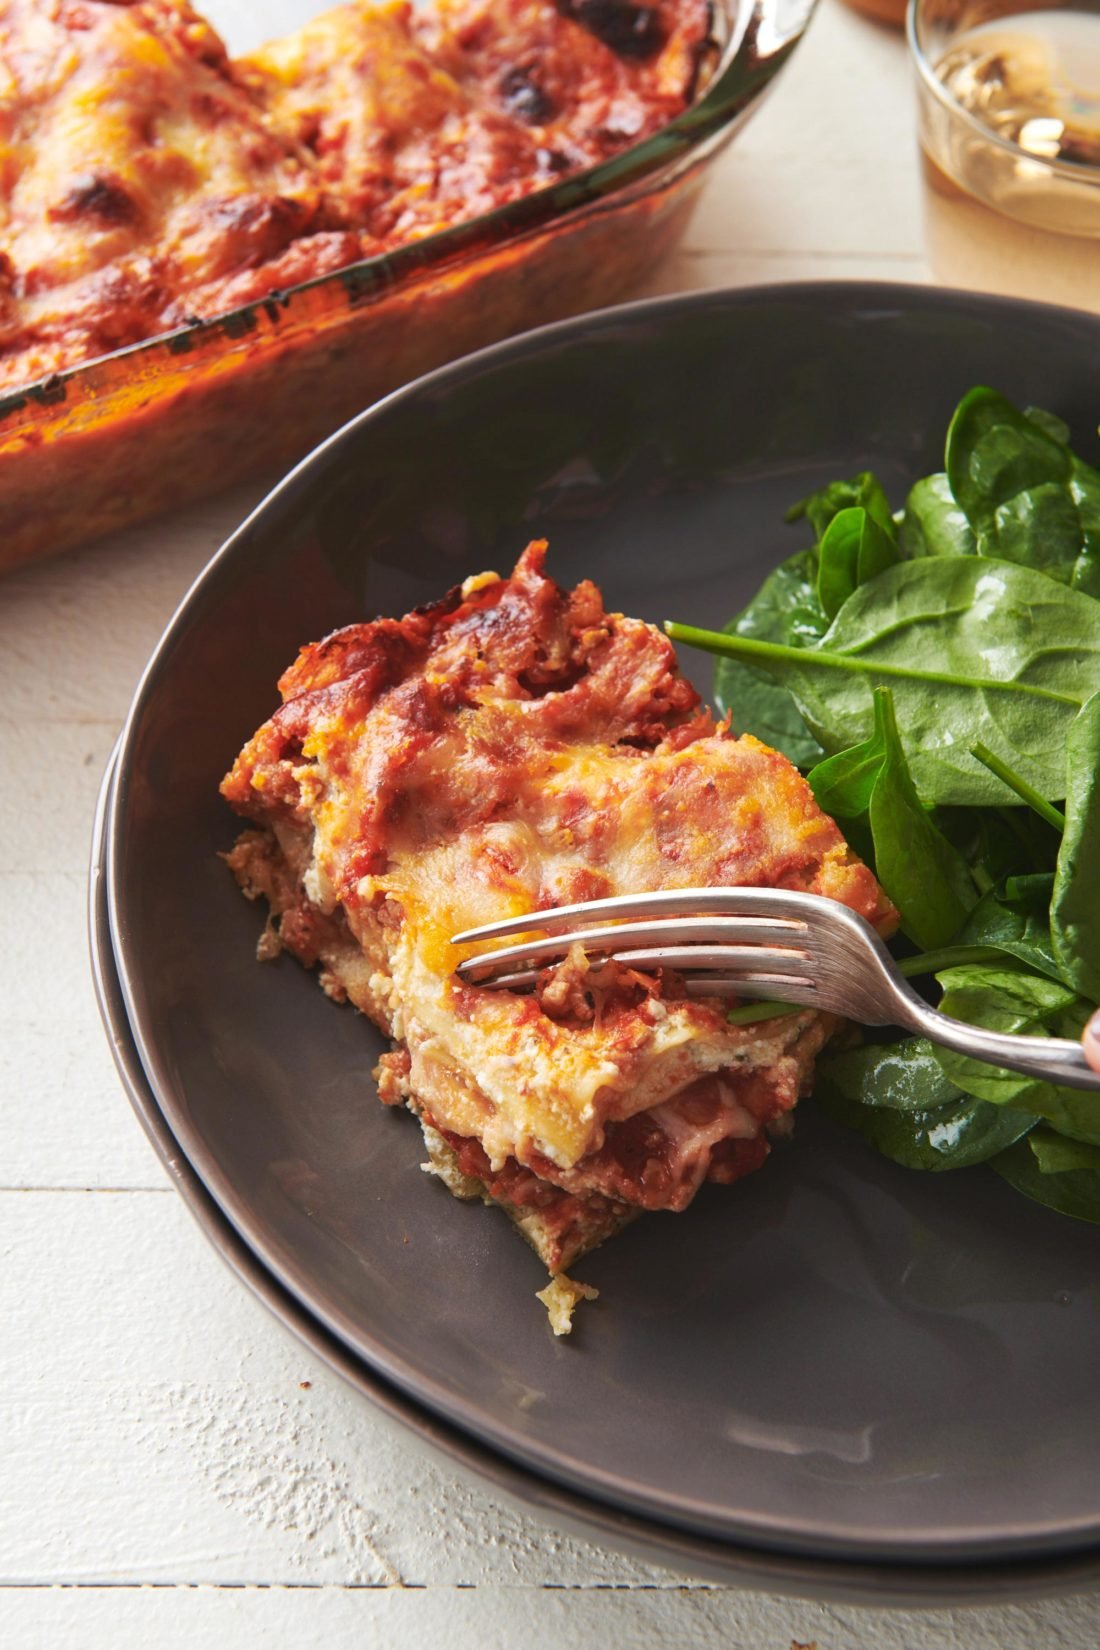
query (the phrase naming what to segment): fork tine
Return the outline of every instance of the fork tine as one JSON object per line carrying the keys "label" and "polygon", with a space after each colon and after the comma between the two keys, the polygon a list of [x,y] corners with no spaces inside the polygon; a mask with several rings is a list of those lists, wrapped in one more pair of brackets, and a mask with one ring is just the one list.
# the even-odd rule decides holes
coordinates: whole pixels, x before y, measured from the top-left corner
{"label": "fork tine", "polygon": [[775,1000],[798,1005],[811,1005],[816,1003],[816,988],[812,982],[777,976],[691,975],[685,977],[685,989],[690,997],[730,997],[742,1000]]}
{"label": "fork tine", "polygon": [[681,972],[699,969],[741,972],[742,977],[777,979],[790,978],[814,984],[808,952],[751,946],[721,945],[715,946],[685,945],[636,949],[632,947],[613,954],[613,960],[644,971],[666,968]]}
{"label": "fork tine", "polygon": [[783,946],[801,940],[804,932],[798,927],[755,917],[714,917],[700,920],[668,918],[646,923],[617,924],[604,927],[577,930],[561,935],[532,939],[513,946],[496,949],[465,960],[457,970],[462,977],[472,980],[512,962],[543,960],[547,963],[566,954],[571,945],[579,941],[587,952],[601,953],[626,946],[634,947],[665,940],[680,942],[778,942]]}
{"label": "fork tine", "polygon": [[[687,995],[694,997],[731,997],[741,1000],[777,1000],[800,1004],[816,1004],[816,984],[807,978],[775,974],[759,974],[685,975],[684,984]],[[541,970],[531,968],[494,976],[481,984],[490,989],[522,990],[534,987],[539,978]],[[625,954],[616,961],[632,962],[631,954]]]}
{"label": "fork tine", "polygon": [[[809,952],[802,950],[784,949],[754,945],[700,945],[647,947],[625,946],[602,954],[616,962],[645,971],[666,967],[681,972],[701,969],[739,970],[742,975],[767,973],[774,976],[812,978]],[[565,953],[563,947],[552,948],[553,942],[548,942],[537,950],[536,945],[508,947],[465,960],[456,971],[463,980],[473,983],[483,983],[511,964],[547,966]],[[621,940],[626,937],[620,928],[618,935]]]}
{"label": "fork tine", "polygon": [[664,915],[699,915],[709,912],[726,915],[757,916],[797,927],[804,926],[815,898],[784,890],[725,887],[666,890],[646,894],[617,896],[522,914],[467,930],[452,937],[452,944],[465,944],[535,930],[550,934],[611,918],[654,918]]}

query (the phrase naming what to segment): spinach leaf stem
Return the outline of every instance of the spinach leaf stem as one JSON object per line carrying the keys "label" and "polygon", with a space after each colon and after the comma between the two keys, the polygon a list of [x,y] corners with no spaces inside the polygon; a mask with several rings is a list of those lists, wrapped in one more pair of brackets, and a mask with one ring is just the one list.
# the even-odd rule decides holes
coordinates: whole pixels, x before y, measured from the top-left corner
{"label": "spinach leaf stem", "polygon": [[1066,816],[1038,793],[1030,784],[982,742],[978,742],[971,748],[971,754],[997,777],[1037,814],[1061,834],[1066,830]]}
{"label": "spinach leaf stem", "polygon": [[903,977],[910,978],[938,972],[942,968],[984,963],[1003,964],[1003,953],[992,947],[980,945],[951,945],[905,957],[896,963]]}
{"label": "spinach leaf stem", "polygon": [[766,667],[767,660],[782,661],[810,669],[823,669],[883,677],[892,677],[974,689],[984,692],[1010,692],[1079,708],[1082,700],[1072,695],[1013,680],[999,680],[993,677],[972,677],[948,671],[935,671],[862,658],[850,653],[835,653],[823,647],[794,647],[729,633],[715,632],[666,620],[663,627],[670,639],[719,655],[759,660]]}
{"label": "spinach leaf stem", "polygon": [[731,1025],[750,1024],[798,1013],[804,1011],[804,1006],[796,1004],[771,1000],[761,1000],[757,1002],[741,1004],[727,1011],[727,1020]]}

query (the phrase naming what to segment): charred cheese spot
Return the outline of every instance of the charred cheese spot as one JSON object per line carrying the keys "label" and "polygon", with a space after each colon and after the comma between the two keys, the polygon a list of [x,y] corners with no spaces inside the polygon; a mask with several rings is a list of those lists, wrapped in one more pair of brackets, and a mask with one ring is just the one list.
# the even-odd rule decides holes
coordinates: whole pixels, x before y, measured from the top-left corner
{"label": "charred cheese spot", "polygon": [[638,5],[625,0],[556,0],[558,10],[581,24],[622,57],[647,59],[655,55],[664,43],[664,33],[659,10],[656,6]]}
{"label": "charred cheese spot", "polygon": [[136,223],[141,218],[141,209],[136,200],[118,180],[100,174],[90,173],[77,178],[59,203],[48,209],[48,216],[55,222],[91,221],[105,226],[128,225]]}
{"label": "charred cheese spot", "polygon": [[528,125],[542,125],[554,114],[554,104],[538,83],[533,66],[525,67],[515,65],[506,70],[499,83],[500,95],[505,106]]}

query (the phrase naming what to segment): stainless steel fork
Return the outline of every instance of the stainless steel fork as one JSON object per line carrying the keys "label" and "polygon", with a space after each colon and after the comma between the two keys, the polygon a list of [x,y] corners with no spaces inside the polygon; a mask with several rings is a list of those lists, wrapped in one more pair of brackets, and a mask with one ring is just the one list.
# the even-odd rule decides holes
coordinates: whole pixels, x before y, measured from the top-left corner
{"label": "stainless steel fork", "polygon": [[468,957],[456,969],[464,981],[498,989],[531,989],[540,973],[579,941],[590,956],[614,960],[645,972],[667,967],[682,974],[690,995],[780,1000],[819,1008],[867,1025],[895,1025],[973,1058],[1058,1084],[1100,1091],[1100,1076],[1090,1069],[1078,1041],[1000,1033],[956,1021],[929,1006],[901,975],[882,940],[867,921],[838,902],[817,895],[761,888],[700,888],[615,897],[518,916],[457,934],[452,943],[465,945],[540,931],[542,936]]}

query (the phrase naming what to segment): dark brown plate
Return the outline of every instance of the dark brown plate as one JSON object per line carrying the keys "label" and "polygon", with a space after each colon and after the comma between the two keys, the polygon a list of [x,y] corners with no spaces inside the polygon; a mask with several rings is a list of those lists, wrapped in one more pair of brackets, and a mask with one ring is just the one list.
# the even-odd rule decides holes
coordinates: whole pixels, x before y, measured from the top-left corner
{"label": "dark brown plate", "polygon": [[129,1026],[113,952],[106,896],[108,852],[106,818],[113,798],[114,758],[104,777],[96,818],[90,867],[89,916],[92,967],[97,1000],[118,1073],[145,1132],[177,1191],[223,1261],[284,1325],[370,1402],[374,1410],[433,1457],[545,1522],[616,1547],[650,1563],[665,1564],[697,1576],[798,1596],[920,1606],[1034,1599],[1092,1587],[1098,1574],[1095,1554],[1087,1550],[1069,1557],[996,1565],[865,1564],[808,1558],[717,1541],[636,1517],[572,1492],[520,1467],[427,1411],[386,1382],[329,1331],[269,1272],[213,1200],[172,1135],[150,1087]]}
{"label": "dark brown plate", "polygon": [[[262,915],[244,904],[217,858],[236,829],[215,788],[241,741],[272,707],[274,678],[302,640],[370,612],[401,612],[484,566],[507,565],[531,534],[547,532],[559,578],[596,577],[611,604],[648,618],[719,622],[799,538],[782,520],[784,506],[824,479],[872,465],[893,492],[936,463],[948,414],[962,390],[981,380],[1062,413],[1081,436],[1094,423],[1100,322],[1074,313],[920,289],[848,284],[701,295],[607,312],[530,335],[420,381],[357,419],[289,476],[213,561],[174,618],[141,686],[122,743],[110,824],[109,902],[115,954],[135,1044],[164,1122],[224,1215],[285,1291],[404,1397],[535,1473],[584,1496],[714,1541],[813,1559],[916,1566],[1080,1556],[1100,1541],[1100,1434],[1092,1388],[1100,1335],[1093,1295],[1100,1233],[1023,1202],[984,1170],[925,1177],[891,1166],[804,1106],[793,1144],[741,1187],[705,1191],[688,1215],[642,1220],[580,1269],[603,1293],[569,1342],[554,1342],[532,1297],[542,1271],[497,1215],[458,1204],[419,1171],[423,1152],[412,1120],[378,1107],[369,1075],[381,1040],[359,1016],[331,1005],[293,962],[258,968],[251,954]],[[710,664],[689,660],[703,686]]]}

